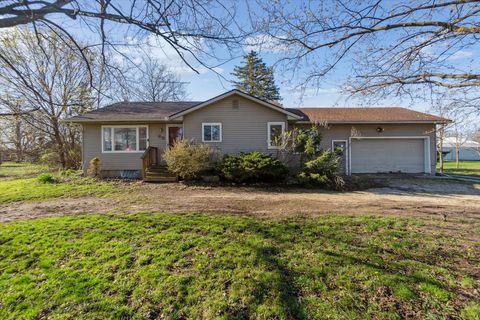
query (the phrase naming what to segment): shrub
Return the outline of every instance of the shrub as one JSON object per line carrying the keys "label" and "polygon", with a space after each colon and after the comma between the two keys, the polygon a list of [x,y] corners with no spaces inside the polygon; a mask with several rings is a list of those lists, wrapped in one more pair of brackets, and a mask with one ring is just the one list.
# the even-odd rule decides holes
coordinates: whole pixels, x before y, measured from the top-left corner
{"label": "shrub", "polygon": [[62,173],[59,173],[63,176],[73,176],[78,175],[82,172],[81,171],[73,169],[66,169],[60,172]]}
{"label": "shrub", "polygon": [[307,184],[322,186],[337,189],[341,189],[344,183],[342,179],[335,175],[340,162],[340,158],[336,152],[329,151],[325,151],[313,160],[307,161],[299,174],[298,173],[299,182]]}
{"label": "shrub", "polygon": [[100,177],[101,173],[101,160],[98,158],[96,157],[89,161],[89,167],[87,171],[87,174],[88,176],[96,178],[96,177]]}
{"label": "shrub", "polygon": [[313,126],[307,129],[303,128],[295,128],[289,131],[284,132],[279,140],[281,142],[278,146],[278,158],[282,160],[282,162],[287,164],[291,168],[299,168],[303,166],[305,162],[313,159],[319,155],[322,151],[320,145],[322,137],[317,126]]}
{"label": "shrub", "polygon": [[226,180],[232,181],[240,183],[245,182],[263,182],[284,180],[288,172],[287,167],[280,161],[274,158],[270,155],[264,154],[257,152],[252,152],[250,153],[242,153],[238,155],[225,155],[217,168],[221,176]]}
{"label": "shrub", "polygon": [[50,168],[55,168],[59,167],[60,162],[58,153],[50,149],[46,149],[42,154],[40,157],[39,162],[49,167]]}
{"label": "shrub", "polygon": [[181,178],[187,180],[194,180],[200,178],[201,174],[214,170],[216,158],[216,151],[211,148],[207,145],[201,144],[196,144],[191,141],[181,140],[176,142],[174,146],[165,151],[162,158],[167,162],[168,170]]}
{"label": "shrub", "polygon": [[50,183],[55,183],[56,181],[56,180],[52,174],[48,173],[44,173],[37,176],[37,181],[38,181],[45,184]]}

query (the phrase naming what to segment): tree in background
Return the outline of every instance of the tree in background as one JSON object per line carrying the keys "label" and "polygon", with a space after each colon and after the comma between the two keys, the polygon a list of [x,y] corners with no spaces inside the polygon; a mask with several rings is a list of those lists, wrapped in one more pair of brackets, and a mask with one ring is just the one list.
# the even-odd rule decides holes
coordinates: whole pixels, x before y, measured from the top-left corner
{"label": "tree in background", "polygon": [[459,162],[460,160],[460,150],[463,145],[467,142],[471,134],[468,127],[468,123],[465,118],[461,117],[463,118],[458,118],[453,122],[448,130],[447,135],[452,138],[453,138],[453,142],[455,150],[455,154],[456,168],[458,169],[460,166]]}
{"label": "tree in background", "polygon": [[[94,67],[96,54],[92,51],[83,51],[81,55],[75,50],[71,50],[71,43],[67,43],[65,39],[58,36],[55,32],[44,30],[33,32],[28,29],[17,29],[3,35],[0,39],[0,55],[8,60],[0,60],[0,90],[9,95],[11,101],[19,101],[19,104],[6,101],[2,104],[3,109],[7,109],[12,116],[21,117],[21,121],[26,123],[35,129],[37,136],[44,138],[46,147],[51,151],[51,159],[63,168],[79,166],[80,145],[80,131],[78,126],[62,122],[65,118],[79,114],[91,109],[96,99],[95,95],[90,84],[96,80],[90,76],[98,74]],[[90,61],[86,64],[85,59]]]}
{"label": "tree in background", "polygon": [[422,102],[439,93],[449,92],[451,102],[459,109],[480,114],[480,82],[478,44],[480,33],[480,0],[457,0],[445,1],[429,0],[417,1],[407,0],[323,1],[297,0],[294,5],[288,0],[278,0],[273,6],[269,0],[257,0],[263,10],[257,11],[267,34],[263,39],[282,51],[276,64],[285,71],[295,74],[301,88],[310,86],[318,88],[325,83],[325,76],[344,70],[348,70],[343,87],[345,93],[364,99],[382,100],[386,98],[410,99]]}
{"label": "tree in background", "polygon": [[480,129],[478,128],[477,128],[474,133],[472,139],[474,141],[480,143]]}
{"label": "tree in background", "polygon": [[0,104],[7,105],[11,113],[7,116],[0,118],[0,143],[2,147],[4,157],[17,162],[32,161],[38,159],[40,153],[44,146],[42,136],[38,135],[34,127],[29,124],[23,117],[22,110],[22,106],[25,102],[21,99],[15,99],[8,95],[0,96]]}
{"label": "tree in background", "polygon": [[127,80],[127,84],[130,84],[126,93],[128,96],[127,98],[131,97],[136,100],[151,102],[172,101],[178,101],[186,98],[185,82],[181,82],[176,74],[166,66],[162,64],[157,60],[148,56],[145,56],[139,68],[141,72],[134,72],[132,79]]}
{"label": "tree in background", "polygon": [[281,99],[279,92],[279,89],[275,84],[272,67],[268,67],[258,55],[256,51],[252,51],[245,56],[244,57],[244,62],[242,66],[235,66],[233,74],[239,80],[234,82],[235,88],[245,92],[253,96],[269,101],[280,101]]}
{"label": "tree in background", "polygon": [[[25,25],[35,33],[48,29],[80,56],[84,58],[85,63],[90,64],[90,60],[85,53],[93,47],[98,48],[100,58],[103,62],[105,72],[117,71],[110,58],[113,54],[129,55],[122,50],[148,45],[142,40],[152,37],[161,42],[165,50],[169,50],[194,72],[199,73],[199,68],[213,70],[220,60],[224,62],[232,59],[234,49],[242,47],[243,39],[251,34],[252,27],[249,19],[239,18],[237,7],[242,5],[237,1],[209,0],[184,0],[166,1],[152,0],[130,1],[92,0],[23,0],[21,1],[0,1],[0,30]],[[16,62],[0,52],[0,61],[15,67]],[[42,42],[57,41],[56,39],[43,37]],[[20,71],[15,77],[25,77]],[[86,37],[83,30],[89,33]],[[92,87],[97,83],[91,82]],[[47,96],[43,99],[48,100]]]}

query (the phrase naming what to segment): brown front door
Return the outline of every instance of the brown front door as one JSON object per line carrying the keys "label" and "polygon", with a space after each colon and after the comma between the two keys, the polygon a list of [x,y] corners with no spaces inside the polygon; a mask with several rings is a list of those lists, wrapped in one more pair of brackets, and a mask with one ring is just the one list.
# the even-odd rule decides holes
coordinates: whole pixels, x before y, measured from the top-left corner
{"label": "brown front door", "polygon": [[183,137],[183,127],[175,126],[172,126],[168,127],[168,143],[169,147],[173,146],[177,140],[181,140]]}

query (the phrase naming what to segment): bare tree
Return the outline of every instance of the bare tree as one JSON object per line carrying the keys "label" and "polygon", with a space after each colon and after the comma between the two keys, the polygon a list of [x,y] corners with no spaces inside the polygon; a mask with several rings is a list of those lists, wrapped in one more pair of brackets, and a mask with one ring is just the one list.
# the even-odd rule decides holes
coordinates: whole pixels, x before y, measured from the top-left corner
{"label": "bare tree", "polygon": [[480,128],[476,128],[478,129],[475,129],[473,134],[472,136],[472,140],[476,142],[480,143]]}
{"label": "bare tree", "polygon": [[459,118],[452,123],[448,131],[447,135],[453,138],[453,143],[455,148],[455,152],[456,168],[459,168],[460,155],[460,151],[463,145],[467,142],[470,135],[465,119],[461,119]]}
{"label": "bare tree", "polygon": [[[320,86],[324,76],[341,66],[352,70],[352,76],[348,78],[344,89],[353,94],[383,97],[390,96],[417,98],[424,99],[434,91],[466,93],[465,97],[477,102],[480,97],[480,75],[474,66],[478,65],[480,57],[475,51],[480,37],[480,0],[453,0],[447,1],[425,0],[415,0],[321,1],[299,0],[292,6],[280,0],[273,5],[268,1],[257,0],[269,14],[264,20],[265,29],[268,35],[267,41],[275,42],[277,47],[282,48],[285,55],[278,63],[302,76],[302,85]],[[476,112],[480,111],[479,103],[469,103]],[[462,60],[462,64],[457,63],[459,58],[469,58]]]}
{"label": "bare tree", "polygon": [[[249,34],[250,27],[247,19],[237,19],[237,2],[218,0],[148,0],[130,1],[94,0],[9,0],[0,2],[0,29],[24,25],[28,25],[36,33],[41,29],[48,29],[85,59],[85,62],[90,63],[87,53],[92,47],[99,47],[104,64],[108,68],[112,67],[108,58],[109,53],[122,54],[120,47],[133,45],[131,39],[141,39],[148,35],[154,35],[170,48],[193,70],[198,72],[198,65],[211,69],[218,63],[232,58],[231,51],[241,46],[242,39]],[[79,40],[78,27],[90,33],[91,43],[85,44]],[[13,71],[17,71],[15,61],[10,57],[0,53],[0,61],[10,66]],[[23,78],[22,72],[17,72],[17,77]],[[49,97],[43,97],[46,101]],[[214,62],[210,63],[212,57]]]}
{"label": "bare tree", "polygon": [[90,89],[90,83],[95,81],[90,76],[84,58],[88,59],[92,67],[96,57],[93,51],[83,52],[83,57],[76,51],[71,51],[71,46],[67,44],[55,33],[47,31],[34,33],[26,29],[19,29],[0,37],[0,55],[13,62],[13,66],[9,63],[0,60],[0,87],[2,91],[8,93],[13,101],[20,101],[20,104],[12,104],[5,100],[3,106],[8,109],[10,115],[21,116],[22,120],[34,127],[38,136],[43,136],[48,140],[58,156],[59,164],[63,167],[74,166],[78,153],[79,129],[73,125],[61,122],[66,117],[75,115],[92,108],[95,101],[95,97]]}
{"label": "bare tree", "polygon": [[179,80],[178,76],[166,66],[162,64],[156,59],[149,57],[145,57],[140,66],[141,72],[135,72],[130,81],[131,85],[129,87],[129,95],[136,99],[143,101],[157,102],[162,101],[176,101],[184,99],[186,95],[185,87],[186,83]]}

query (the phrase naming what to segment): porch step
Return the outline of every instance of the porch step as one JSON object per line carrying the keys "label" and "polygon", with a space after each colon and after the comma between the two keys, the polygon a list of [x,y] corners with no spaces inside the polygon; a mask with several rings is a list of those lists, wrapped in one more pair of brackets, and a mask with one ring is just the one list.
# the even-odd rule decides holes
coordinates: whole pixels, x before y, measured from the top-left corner
{"label": "porch step", "polygon": [[146,170],[146,173],[151,173],[155,174],[157,173],[169,175],[172,174],[166,169],[152,169],[150,168]]}
{"label": "porch step", "polygon": [[169,177],[165,176],[151,176],[147,175],[144,180],[146,182],[176,182],[178,181],[177,177],[173,176]]}
{"label": "porch step", "polygon": [[167,166],[163,165],[156,165],[149,167],[146,171],[146,175],[144,181],[149,182],[174,182],[178,181],[177,177],[169,172]]}

